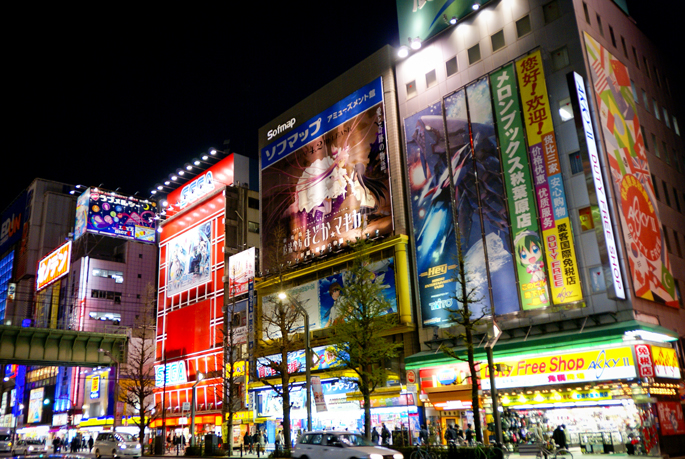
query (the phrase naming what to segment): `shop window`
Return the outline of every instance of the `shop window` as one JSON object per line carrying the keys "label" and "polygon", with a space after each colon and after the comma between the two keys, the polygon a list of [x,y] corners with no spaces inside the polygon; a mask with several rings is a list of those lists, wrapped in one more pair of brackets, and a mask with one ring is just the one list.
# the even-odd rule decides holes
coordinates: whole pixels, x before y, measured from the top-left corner
{"label": "shop window", "polygon": [[569,158],[572,174],[577,174],[583,172],[583,168],[582,159],[579,151],[569,154]]}
{"label": "shop window", "polygon": [[408,99],[410,99],[416,96],[417,94],[416,81],[415,83],[415,80],[406,84],[407,98]]}
{"label": "shop window", "polygon": [[432,70],[425,74],[426,82],[426,87],[429,88],[435,86],[437,83],[436,73],[435,69]]}
{"label": "shop window", "polygon": [[590,206],[583,208],[579,209],[579,219],[581,227],[581,231],[587,231],[594,230],[595,226],[595,219],[599,219],[599,208],[596,206]]}
{"label": "shop window", "polygon": [[554,70],[559,70],[564,68],[568,66],[570,62],[568,55],[568,50],[566,46],[562,47],[552,52],[552,65]]}
{"label": "shop window", "polygon": [[566,98],[559,101],[559,114],[562,121],[563,122],[573,119],[574,115],[572,106],[571,101],[569,97]]}
{"label": "shop window", "polygon": [[457,73],[458,69],[457,59],[456,56],[448,60],[445,65],[446,67],[446,71],[447,77],[449,77]]}
{"label": "shop window", "polygon": [[505,46],[505,39],[504,35],[503,30],[501,30],[491,36],[491,38],[492,48],[493,52],[497,51]]}
{"label": "shop window", "polygon": [[517,38],[520,38],[532,32],[532,28],[529,14],[516,21]]}
{"label": "shop window", "polygon": [[548,24],[559,18],[561,14],[558,1],[554,0],[542,6],[545,24]]}
{"label": "shop window", "polygon": [[597,266],[589,268],[589,274],[592,293],[600,293],[606,291],[606,285],[603,273],[603,270],[601,266]]}
{"label": "shop window", "polygon": [[468,49],[468,54],[469,64],[472,65],[477,62],[481,60],[481,53],[479,44],[476,44],[476,45]]}

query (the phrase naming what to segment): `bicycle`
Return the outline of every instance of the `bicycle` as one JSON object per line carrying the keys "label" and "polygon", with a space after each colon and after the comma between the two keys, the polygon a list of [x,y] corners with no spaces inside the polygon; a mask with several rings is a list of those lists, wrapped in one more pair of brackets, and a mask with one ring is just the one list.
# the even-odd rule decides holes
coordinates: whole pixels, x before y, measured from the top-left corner
{"label": "bicycle", "polygon": [[508,458],[508,452],[507,450],[496,445],[486,446],[483,443],[477,442],[474,445],[474,457],[477,459],[496,459],[500,457]]}
{"label": "bicycle", "polygon": [[410,459],[437,459],[437,457],[434,453],[429,450],[427,446],[423,445],[423,449],[419,443],[414,451],[410,454]]}

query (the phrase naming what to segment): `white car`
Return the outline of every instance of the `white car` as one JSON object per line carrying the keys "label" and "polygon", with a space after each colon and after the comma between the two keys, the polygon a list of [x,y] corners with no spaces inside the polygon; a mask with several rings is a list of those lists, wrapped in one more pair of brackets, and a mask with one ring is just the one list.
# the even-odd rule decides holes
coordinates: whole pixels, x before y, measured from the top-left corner
{"label": "white car", "polygon": [[384,447],[379,446],[368,440],[362,435],[345,431],[311,431],[301,435],[292,453],[292,458],[307,459],[318,459],[322,458],[329,459],[404,459],[400,452]]}
{"label": "white car", "polygon": [[48,453],[48,445],[39,440],[33,439],[21,439],[16,441],[12,448],[12,455],[29,455],[44,454]]}
{"label": "white car", "polygon": [[140,457],[142,453],[140,445],[130,434],[118,432],[100,432],[95,441],[91,452],[98,458],[104,456],[109,456],[113,457],[126,456]]}

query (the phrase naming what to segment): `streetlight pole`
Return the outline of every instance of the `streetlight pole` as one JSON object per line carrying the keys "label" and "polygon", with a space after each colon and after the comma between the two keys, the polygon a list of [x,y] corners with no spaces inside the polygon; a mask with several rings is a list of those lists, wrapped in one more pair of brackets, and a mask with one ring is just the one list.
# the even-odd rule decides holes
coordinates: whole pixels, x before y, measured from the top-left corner
{"label": "streetlight pole", "polygon": [[198,373],[197,381],[192,385],[191,396],[191,421],[190,430],[191,438],[190,442],[192,448],[196,446],[195,435],[195,416],[196,394],[196,387],[203,379],[203,373]]}
{"label": "streetlight pole", "polygon": [[279,298],[284,299],[288,298],[298,311],[303,314],[304,318],[305,350],[305,357],[306,361],[305,368],[305,375],[306,379],[305,383],[306,397],[307,425],[307,430],[312,431],[311,393],[311,352],[309,326],[309,315],[306,309],[295,299],[289,296],[288,294],[281,292],[279,294]]}

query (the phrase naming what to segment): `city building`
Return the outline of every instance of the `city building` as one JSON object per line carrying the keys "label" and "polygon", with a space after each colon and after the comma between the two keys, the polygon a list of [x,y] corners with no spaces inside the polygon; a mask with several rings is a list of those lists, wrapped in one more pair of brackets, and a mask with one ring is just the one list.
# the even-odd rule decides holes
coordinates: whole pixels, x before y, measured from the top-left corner
{"label": "city building", "polygon": [[[400,44],[409,38],[418,49],[396,64],[397,92],[412,216],[421,352],[404,360],[409,378],[425,403],[426,421],[435,425],[457,424],[463,428],[472,421],[470,385],[464,383],[468,370],[440,349],[464,350],[452,336],[448,306],[455,305],[444,290],[434,288],[431,274],[455,255],[455,233],[460,235],[468,269],[483,301],[475,312],[493,316],[502,333],[494,347],[494,365],[487,368],[485,327],[477,336],[480,383],[488,415],[482,427],[494,436],[495,424],[490,403],[491,379],[499,391],[505,443],[522,442],[521,427],[540,424],[545,432],[565,423],[570,444],[586,451],[619,452],[634,438],[644,452],[682,452],[682,346],[685,333],[685,315],[681,294],[685,281],[682,247],[685,222],[681,207],[685,153],[679,125],[682,109],[675,101],[677,76],[671,73],[669,58],[639,31],[622,1],[597,0],[506,0],[484,2],[454,2],[398,3]],[[450,239],[439,260],[434,252],[437,241],[430,229]],[[432,192],[449,188],[451,197]]]}
{"label": "city building", "polygon": [[[234,153],[222,153],[224,157],[205,169],[195,169],[189,180],[170,190],[166,198],[166,220],[160,224],[157,300],[157,345],[155,362],[156,404],[162,414],[154,420],[152,426],[165,436],[170,433],[189,434],[194,412],[195,434],[222,433],[222,417],[224,413],[224,329],[229,311],[238,329],[246,326],[246,302],[242,293],[229,298],[226,294],[229,283],[229,257],[245,254],[247,249],[259,246],[259,194],[249,186],[256,187],[257,183],[250,183],[250,166],[248,158]],[[235,339],[234,344],[245,344],[244,339]],[[236,352],[240,354],[243,346],[236,346]]]}

